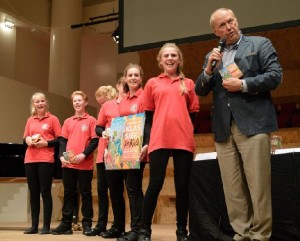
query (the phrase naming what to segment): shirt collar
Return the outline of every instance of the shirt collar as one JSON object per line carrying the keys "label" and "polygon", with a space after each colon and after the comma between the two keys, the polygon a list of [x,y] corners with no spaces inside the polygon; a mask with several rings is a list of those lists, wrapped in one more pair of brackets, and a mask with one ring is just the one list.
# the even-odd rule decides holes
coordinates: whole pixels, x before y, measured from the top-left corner
{"label": "shirt collar", "polygon": [[83,116],[79,117],[75,115],[73,117],[74,121],[76,119],[86,119],[88,115],[88,114],[86,111],[85,114]]}
{"label": "shirt collar", "polygon": [[237,50],[238,47],[242,38],[242,34],[240,34],[240,38],[239,39],[235,44],[226,46],[225,49],[225,51]]}
{"label": "shirt collar", "polygon": [[162,73],[157,77],[162,78],[167,78],[171,80],[172,82],[176,81],[180,79],[180,76],[178,76],[173,79],[172,79],[168,76],[163,73]]}
{"label": "shirt collar", "polygon": [[46,112],[44,116],[41,118],[40,118],[36,115],[33,116],[34,119],[38,119],[43,120],[41,119],[47,118],[51,115],[50,114],[49,112]]}
{"label": "shirt collar", "polygon": [[139,88],[135,93],[134,95],[130,97],[130,93],[128,92],[126,96],[127,99],[130,99],[134,97],[137,97],[142,94],[143,90],[142,88]]}

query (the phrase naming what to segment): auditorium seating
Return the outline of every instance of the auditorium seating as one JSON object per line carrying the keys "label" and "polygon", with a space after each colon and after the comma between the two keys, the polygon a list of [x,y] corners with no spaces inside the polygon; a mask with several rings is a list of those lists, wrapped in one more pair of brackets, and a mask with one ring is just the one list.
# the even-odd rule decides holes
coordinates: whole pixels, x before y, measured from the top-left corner
{"label": "auditorium seating", "polygon": [[291,120],[291,126],[294,127],[300,127],[300,113],[298,114],[296,114],[292,115]]}
{"label": "auditorium seating", "polygon": [[278,115],[277,116],[278,128],[287,128],[291,126],[291,115],[284,114],[280,114]]}
{"label": "auditorium seating", "polygon": [[297,104],[295,103],[281,103],[276,105],[275,106],[275,107],[277,111],[278,114],[280,115],[284,114],[291,115],[295,113],[296,113],[297,109]]}
{"label": "auditorium seating", "polygon": [[281,128],[300,127],[299,121],[297,121],[297,117],[299,114],[299,104],[297,103],[282,103],[280,104],[276,104],[275,107],[277,114],[278,127]]}
{"label": "auditorium seating", "polygon": [[203,120],[199,122],[196,127],[195,130],[197,134],[210,133],[211,131],[211,127],[212,123],[211,120]]}
{"label": "auditorium seating", "polygon": [[212,122],[211,117],[211,110],[199,110],[201,111],[196,114],[196,118],[194,124],[195,135],[196,134],[211,133],[211,126]]}
{"label": "auditorium seating", "polygon": [[[300,113],[299,104],[295,102],[291,103],[284,103],[276,104],[274,105],[277,115],[277,117],[278,127],[281,128],[300,127],[300,116],[299,118]],[[211,133],[212,117],[210,108],[206,108],[208,109],[202,110],[196,114],[196,118],[194,124],[194,133],[197,134],[202,134]]]}

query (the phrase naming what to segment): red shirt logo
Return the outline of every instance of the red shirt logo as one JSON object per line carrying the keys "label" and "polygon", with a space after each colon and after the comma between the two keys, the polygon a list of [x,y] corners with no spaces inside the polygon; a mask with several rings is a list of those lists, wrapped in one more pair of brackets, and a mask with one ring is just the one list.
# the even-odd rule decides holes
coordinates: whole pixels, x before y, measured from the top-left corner
{"label": "red shirt logo", "polygon": [[138,108],[137,104],[133,104],[132,106],[131,104],[130,112],[136,114],[138,109]]}
{"label": "red shirt logo", "polygon": [[84,123],[81,127],[82,132],[84,132],[88,130],[88,126],[85,124]]}

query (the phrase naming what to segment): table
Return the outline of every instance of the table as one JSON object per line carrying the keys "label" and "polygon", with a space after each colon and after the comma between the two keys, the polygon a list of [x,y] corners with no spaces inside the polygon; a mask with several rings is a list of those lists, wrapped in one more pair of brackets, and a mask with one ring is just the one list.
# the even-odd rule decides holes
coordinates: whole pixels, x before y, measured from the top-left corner
{"label": "table", "polygon": [[[216,153],[197,154],[192,166],[190,181],[190,208],[189,221],[190,237],[191,241],[232,241],[234,233],[229,223],[220,174]],[[281,149],[276,151],[271,158],[271,168],[272,178],[271,182],[272,188],[273,227],[271,241],[300,241],[300,148],[294,148],[292,149]]]}

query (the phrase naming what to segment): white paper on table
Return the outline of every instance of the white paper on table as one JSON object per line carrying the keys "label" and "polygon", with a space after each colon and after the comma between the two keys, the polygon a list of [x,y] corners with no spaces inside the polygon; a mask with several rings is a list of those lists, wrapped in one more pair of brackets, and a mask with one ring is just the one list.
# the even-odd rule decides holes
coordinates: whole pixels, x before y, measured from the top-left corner
{"label": "white paper on table", "polygon": [[196,154],[194,161],[198,161],[209,160],[216,159],[217,157],[217,153],[215,152],[211,152],[207,153],[202,153]]}
{"label": "white paper on table", "polygon": [[276,149],[275,151],[275,155],[278,154],[283,154],[287,153],[300,152],[300,148],[288,148],[286,149]]}

